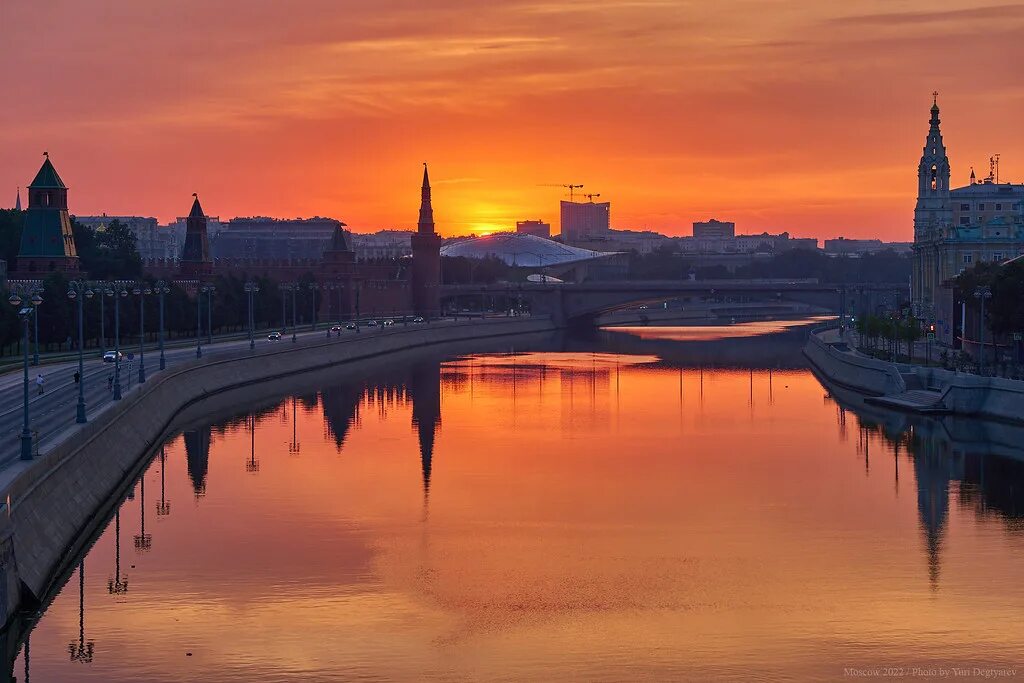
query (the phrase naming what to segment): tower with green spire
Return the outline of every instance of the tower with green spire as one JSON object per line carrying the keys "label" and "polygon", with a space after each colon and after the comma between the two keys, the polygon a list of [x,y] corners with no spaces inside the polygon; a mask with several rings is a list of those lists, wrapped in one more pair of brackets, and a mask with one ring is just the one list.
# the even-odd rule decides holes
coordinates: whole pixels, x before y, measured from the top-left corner
{"label": "tower with green spire", "polygon": [[34,179],[28,187],[28,207],[25,214],[16,270],[12,277],[23,279],[40,279],[53,271],[74,274],[79,272],[80,266],[67,206],[67,189],[46,153],[44,162]]}

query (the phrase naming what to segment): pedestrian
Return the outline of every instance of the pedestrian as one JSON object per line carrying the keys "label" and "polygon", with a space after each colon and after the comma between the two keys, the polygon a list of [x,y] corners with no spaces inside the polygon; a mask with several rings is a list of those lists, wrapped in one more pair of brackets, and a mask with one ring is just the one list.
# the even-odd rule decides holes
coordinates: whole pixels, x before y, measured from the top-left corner
{"label": "pedestrian", "polygon": [[108,374],[107,382],[108,384],[108,391],[112,391],[114,379],[114,376],[112,372]]}
{"label": "pedestrian", "polygon": [[80,373],[76,370],[73,375],[75,384],[78,384],[80,381]]}
{"label": "pedestrian", "polygon": [[38,391],[38,395],[42,395],[44,392],[44,383],[45,381],[42,374],[38,374],[35,380],[37,387]]}

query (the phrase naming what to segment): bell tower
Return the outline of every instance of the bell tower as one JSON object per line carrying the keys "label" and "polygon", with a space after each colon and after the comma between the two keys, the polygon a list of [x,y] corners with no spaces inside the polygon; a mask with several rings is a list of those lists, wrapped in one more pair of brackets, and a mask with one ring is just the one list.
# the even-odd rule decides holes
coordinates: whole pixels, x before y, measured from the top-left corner
{"label": "bell tower", "polygon": [[944,228],[952,224],[952,209],[950,197],[950,166],[940,127],[939,107],[937,103],[938,92],[934,92],[931,113],[930,124],[918,170],[918,193],[915,211],[914,230],[915,242],[924,239],[934,239],[940,236]]}

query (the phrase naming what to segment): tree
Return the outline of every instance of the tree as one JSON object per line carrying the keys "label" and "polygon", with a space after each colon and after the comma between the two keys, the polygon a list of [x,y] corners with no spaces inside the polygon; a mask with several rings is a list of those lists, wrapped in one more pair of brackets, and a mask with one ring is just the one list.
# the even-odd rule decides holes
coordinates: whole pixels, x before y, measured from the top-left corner
{"label": "tree", "polygon": [[92,279],[109,280],[127,280],[140,278],[142,274],[142,261],[137,249],[136,237],[129,227],[115,218],[100,231],[79,223],[72,217],[72,227],[81,267]]}

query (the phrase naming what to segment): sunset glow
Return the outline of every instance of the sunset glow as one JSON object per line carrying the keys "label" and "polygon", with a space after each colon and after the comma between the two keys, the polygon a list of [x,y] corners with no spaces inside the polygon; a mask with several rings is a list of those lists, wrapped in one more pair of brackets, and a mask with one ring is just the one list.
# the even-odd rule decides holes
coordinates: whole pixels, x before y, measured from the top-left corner
{"label": "sunset glow", "polygon": [[192,191],[211,215],[333,216],[359,231],[414,227],[422,160],[431,161],[438,232],[444,235],[511,229],[516,220],[540,218],[557,224],[558,183],[579,183],[612,203],[612,227],[688,234],[691,221],[712,216],[736,221],[739,232],[788,231],[796,235],[910,239],[916,175],[933,90],[939,90],[955,185],[966,184],[971,165],[984,172],[990,154],[1002,153],[1004,179],[1024,180],[1024,145],[1018,133],[1024,100],[1016,63],[1024,6],[978,6],[961,0],[860,0],[844,3],[738,0],[709,3],[674,0],[511,0],[497,4],[458,0],[362,2],[328,0],[143,3],[120,0],[39,3],[11,0],[0,6],[5,105],[0,112],[0,205],[13,204],[15,188],[26,185],[48,149],[71,189],[72,213],[154,215],[164,221],[187,212]]}

